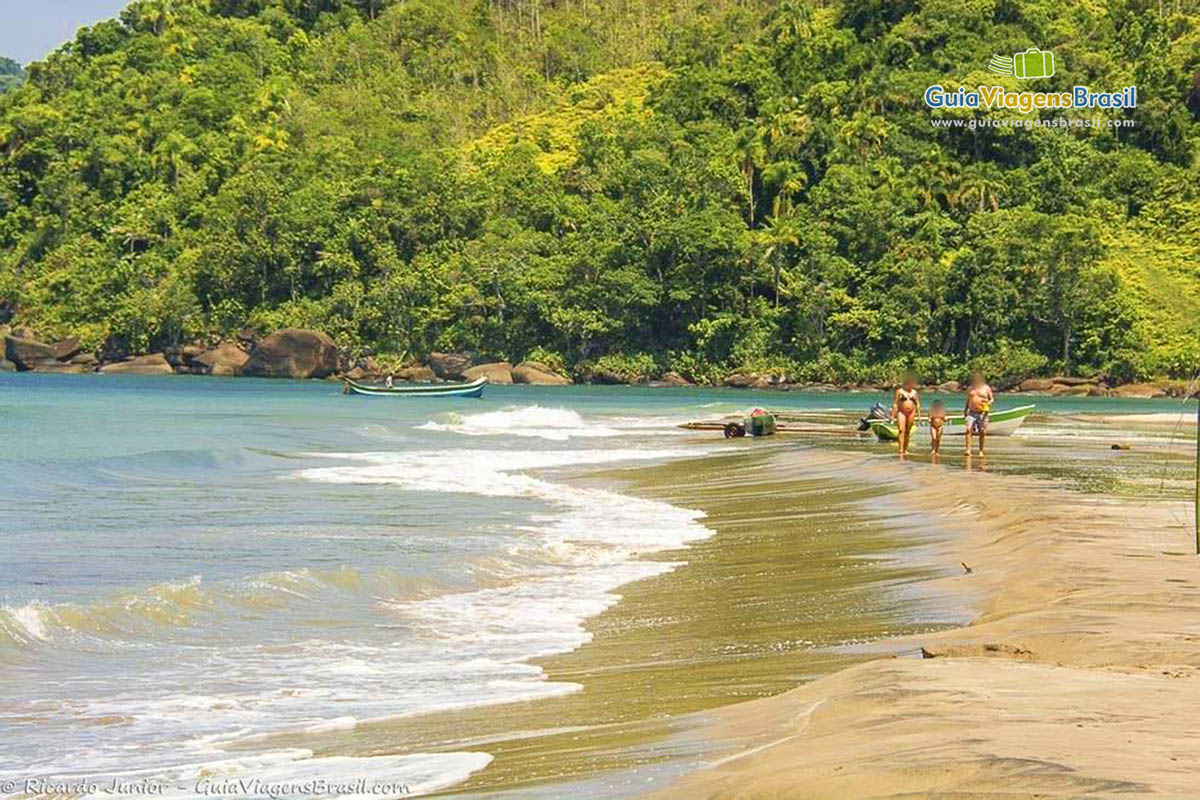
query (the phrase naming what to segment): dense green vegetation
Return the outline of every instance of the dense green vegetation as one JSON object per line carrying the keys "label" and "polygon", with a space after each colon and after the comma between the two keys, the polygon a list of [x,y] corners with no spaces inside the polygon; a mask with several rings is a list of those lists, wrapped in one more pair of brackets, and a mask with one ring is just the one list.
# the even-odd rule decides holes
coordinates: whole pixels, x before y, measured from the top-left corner
{"label": "dense green vegetation", "polygon": [[[640,376],[668,369],[707,379],[738,369],[785,372],[801,379],[877,380],[912,366],[930,379],[957,377],[971,364],[1005,375],[1102,371],[1118,378],[1192,374],[1200,362],[1200,2],[958,0],[835,2],[724,0],[175,0],[138,0],[116,20],[98,24],[28,71],[26,84],[0,96],[0,296],[25,324],[113,350],[146,350],[251,325],[267,329],[288,324],[325,329],[344,346],[400,355],[454,349],[563,362],[582,376],[597,368]],[[933,127],[922,97],[926,85],[1029,87],[985,71],[989,58],[1035,46],[1054,50],[1058,72],[1036,89],[1138,87],[1138,109],[1097,113],[1135,127]],[[964,120],[1004,117],[1003,113],[968,109],[937,113]],[[1046,110],[1045,119],[1080,114]]]}
{"label": "dense green vegetation", "polygon": [[19,86],[23,81],[25,76],[24,71],[20,64],[14,60],[9,58],[0,56],[0,93]]}

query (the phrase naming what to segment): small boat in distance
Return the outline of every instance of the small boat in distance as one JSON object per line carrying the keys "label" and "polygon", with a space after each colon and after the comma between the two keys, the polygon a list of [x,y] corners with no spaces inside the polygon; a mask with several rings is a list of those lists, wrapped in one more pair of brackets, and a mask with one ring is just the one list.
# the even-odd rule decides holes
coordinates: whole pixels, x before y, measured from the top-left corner
{"label": "small boat in distance", "polygon": [[345,384],[345,393],[351,393],[372,396],[401,397],[463,397],[478,398],[482,397],[483,389],[488,382],[485,376],[466,383],[454,384],[412,384],[401,386],[386,387],[361,384],[347,378],[343,379]]}
{"label": "small boat in distance", "polygon": [[[1011,435],[1035,409],[1035,405],[1031,404],[1001,411],[990,412],[987,436],[1004,436]],[[869,425],[870,429],[881,441],[894,441],[898,439],[898,426],[887,419],[878,419],[864,418],[863,424]],[[943,431],[943,435],[965,435],[965,419],[963,415],[947,415]],[[928,421],[924,419],[918,421],[916,433],[928,432]]]}

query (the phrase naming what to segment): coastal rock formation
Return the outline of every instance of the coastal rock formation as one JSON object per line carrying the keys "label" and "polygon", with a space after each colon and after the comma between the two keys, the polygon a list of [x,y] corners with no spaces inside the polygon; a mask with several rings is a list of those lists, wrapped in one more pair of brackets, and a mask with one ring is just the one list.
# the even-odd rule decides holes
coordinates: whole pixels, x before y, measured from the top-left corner
{"label": "coastal rock formation", "polygon": [[951,380],[939,384],[936,388],[937,392],[952,393],[956,393],[962,390],[961,384],[957,381]]}
{"label": "coastal rock formation", "polygon": [[14,363],[0,356],[0,372],[11,372],[16,371],[17,367]]}
{"label": "coastal rock formation", "polygon": [[526,361],[521,363],[512,370],[512,381],[517,384],[544,385],[568,385],[572,383],[571,379],[556,373],[546,365],[539,362]]}
{"label": "coastal rock formation", "polygon": [[463,378],[466,370],[472,365],[472,357],[465,353],[448,353],[432,352],[426,358],[426,362],[438,378],[445,380],[459,380]]}
{"label": "coastal rock formation", "polygon": [[583,377],[590,383],[604,385],[630,385],[641,382],[644,378],[640,375],[601,368],[593,368],[588,370]]}
{"label": "coastal rock formation", "polygon": [[1153,383],[1134,383],[1117,387],[1109,391],[1110,396],[1133,398],[1148,399],[1167,396],[1167,391],[1160,385]]}
{"label": "coastal rock formation", "polygon": [[669,371],[663,375],[660,379],[651,383],[652,386],[665,387],[685,387],[693,385],[691,381],[674,371]]}
{"label": "coastal rock formation", "polygon": [[482,364],[464,370],[463,377],[467,380],[474,380],[480,377],[487,377],[489,384],[504,385],[513,384],[512,365],[507,361]]}
{"label": "coastal rock formation", "polygon": [[771,388],[775,385],[769,377],[753,373],[733,373],[725,378],[724,383],[727,387],[756,389]]}
{"label": "coastal rock formation", "polygon": [[219,376],[234,376],[239,374],[251,357],[233,342],[222,342],[214,348],[205,351],[191,358],[191,363],[199,366],[208,374]]}
{"label": "coastal rock formation", "polygon": [[398,380],[420,383],[431,383],[437,381],[437,376],[431,368],[421,365],[415,365],[400,369],[393,374],[394,378]]}
{"label": "coastal rock formation", "polygon": [[158,374],[174,374],[174,369],[161,352],[147,355],[135,356],[120,362],[106,364],[100,368],[100,372],[107,374],[153,375]]}
{"label": "coastal rock formation", "polygon": [[29,337],[16,335],[22,329],[17,329],[5,339],[4,358],[15,364],[18,370],[34,370],[41,364],[55,362],[54,349],[51,345],[37,341]]}
{"label": "coastal rock formation", "polygon": [[326,334],[312,330],[289,328],[268,335],[255,346],[242,370],[243,375],[261,377],[304,379],[311,378],[324,378],[336,371],[338,367],[338,351],[331,338]]}
{"label": "coastal rock formation", "polygon": [[53,356],[56,360],[63,361],[67,361],[71,359],[80,352],[80,345],[78,339],[74,337],[69,337],[53,344]]}
{"label": "coastal rock formation", "polygon": [[1037,378],[1031,378],[1023,381],[1019,384],[1018,389],[1023,392],[1030,391],[1048,391],[1054,384],[1053,379]]}
{"label": "coastal rock formation", "polygon": [[43,363],[38,365],[36,371],[40,373],[69,374],[80,374],[94,371],[85,365],[66,362],[57,362],[55,363]]}

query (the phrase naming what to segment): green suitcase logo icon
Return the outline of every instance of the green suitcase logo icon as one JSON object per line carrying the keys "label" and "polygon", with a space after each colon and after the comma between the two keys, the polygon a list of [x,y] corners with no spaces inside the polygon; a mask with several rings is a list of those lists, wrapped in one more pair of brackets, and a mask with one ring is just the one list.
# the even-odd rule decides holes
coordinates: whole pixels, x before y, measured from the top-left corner
{"label": "green suitcase logo icon", "polygon": [[1052,52],[1029,48],[1026,52],[1015,53],[1012,57],[993,55],[988,66],[989,71],[1001,74],[1008,74],[1020,79],[1030,79],[1050,77],[1054,75],[1054,56]]}

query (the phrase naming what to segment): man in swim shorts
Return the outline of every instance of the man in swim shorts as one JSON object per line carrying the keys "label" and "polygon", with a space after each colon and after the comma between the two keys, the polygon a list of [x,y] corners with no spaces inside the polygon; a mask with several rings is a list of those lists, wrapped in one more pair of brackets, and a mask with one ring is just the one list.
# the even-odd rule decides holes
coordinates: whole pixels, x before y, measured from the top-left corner
{"label": "man in swim shorts", "polygon": [[972,435],[979,435],[979,456],[985,455],[985,444],[991,405],[995,401],[994,393],[983,374],[977,371],[972,373],[966,399],[965,410],[965,444],[964,455],[971,455],[971,443]]}

